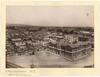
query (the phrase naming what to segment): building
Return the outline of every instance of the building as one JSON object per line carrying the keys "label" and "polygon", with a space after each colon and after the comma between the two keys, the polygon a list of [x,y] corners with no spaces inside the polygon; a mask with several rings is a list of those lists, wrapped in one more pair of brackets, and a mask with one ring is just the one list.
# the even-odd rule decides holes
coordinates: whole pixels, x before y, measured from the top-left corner
{"label": "building", "polygon": [[68,37],[66,34],[66,37],[63,39],[62,39],[56,43],[55,44],[51,42],[50,42],[48,47],[52,53],[57,54],[62,56],[66,59],[71,60],[69,61],[74,61],[85,57],[89,55],[91,52],[91,48],[92,48],[89,40],[85,40],[85,42],[79,40],[79,36],[75,35],[70,34],[72,35],[70,35],[69,33]]}

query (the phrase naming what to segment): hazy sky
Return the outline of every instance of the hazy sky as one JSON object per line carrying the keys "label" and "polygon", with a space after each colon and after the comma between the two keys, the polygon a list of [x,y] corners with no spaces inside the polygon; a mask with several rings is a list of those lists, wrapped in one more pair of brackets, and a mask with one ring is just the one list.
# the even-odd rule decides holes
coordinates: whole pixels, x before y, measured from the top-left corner
{"label": "hazy sky", "polygon": [[23,24],[36,25],[40,25],[38,26],[42,25],[47,26],[45,25],[54,26],[94,26],[93,13],[93,6],[64,6],[60,7],[62,6],[56,7],[58,6],[51,6],[53,7],[49,6],[7,6],[6,15],[7,19],[5,20],[7,20],[7,24]]}

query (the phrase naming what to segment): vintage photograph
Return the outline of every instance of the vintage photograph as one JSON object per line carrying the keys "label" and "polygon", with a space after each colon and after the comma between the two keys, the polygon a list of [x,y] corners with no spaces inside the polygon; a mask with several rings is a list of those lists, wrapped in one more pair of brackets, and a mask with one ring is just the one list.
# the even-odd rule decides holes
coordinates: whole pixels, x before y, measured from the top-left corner
{"label": "vintage photograph", "polygon": [[94,19],[94,7],[90,5],[69,5],[67,6],[7,6],[6,9],[6,52],[6,68],[94,68],[95,64],[94,63]]}

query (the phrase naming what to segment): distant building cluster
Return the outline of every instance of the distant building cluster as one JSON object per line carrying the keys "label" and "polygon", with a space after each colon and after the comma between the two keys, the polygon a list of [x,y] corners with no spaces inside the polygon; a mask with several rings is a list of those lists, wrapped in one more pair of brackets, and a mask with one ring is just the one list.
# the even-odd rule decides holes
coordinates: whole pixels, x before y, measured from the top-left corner
{"label": "distant building cluster", "polygon": [[87,56],[93,51],[94,47],[94,33],[92,28],[76,28],[72,27],[74,28],[67,27],[69,28],[65,27],[40,27],[32,26],[28,27],[24,26],[8,26],[6,32],[6,38],[7,36],[6,43],[6,54],[7,56],[18,55],[36,55],[37,53],[38,52],[45,49],[48,51],[52,53],[57,54],[64,57],[65,58],[71,61],[80,59]]}

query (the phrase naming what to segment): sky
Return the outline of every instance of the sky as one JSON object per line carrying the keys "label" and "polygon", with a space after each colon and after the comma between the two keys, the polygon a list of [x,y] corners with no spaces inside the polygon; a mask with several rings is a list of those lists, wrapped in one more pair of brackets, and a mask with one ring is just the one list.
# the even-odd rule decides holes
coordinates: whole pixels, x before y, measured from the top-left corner
{"label": "sky", "polygon": [[85,6],[79,5],[81,6],[74,6],[68,5],[70,6],[7,6],[6,11],[6,20],[7,24],[25,24],[30,25],[45,26],[75,26],[73,27],[80,26],[93,27],[94,25],[94,10],[93,6],[83,5]]}

